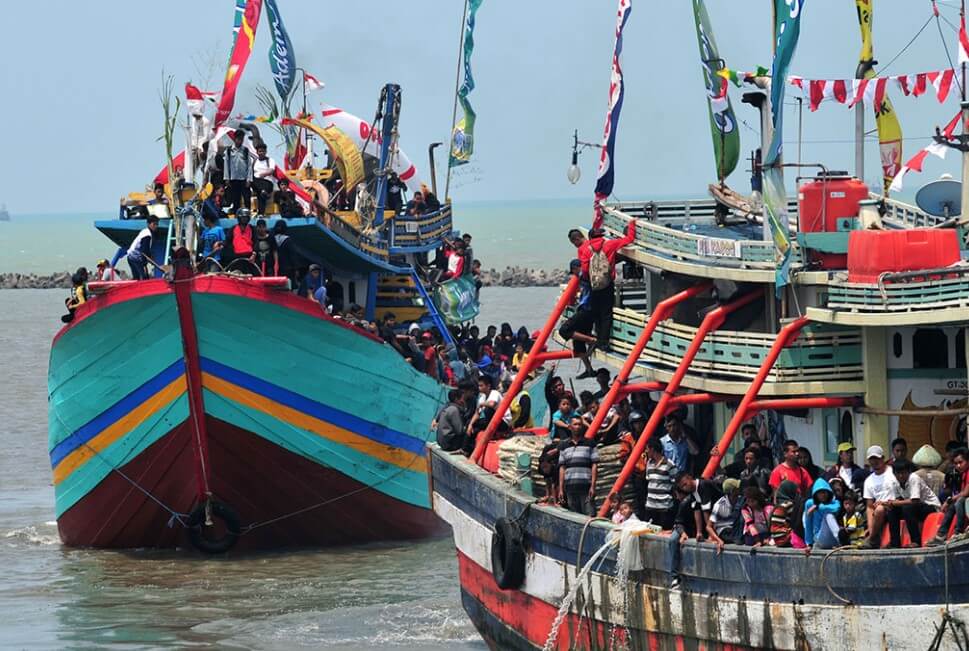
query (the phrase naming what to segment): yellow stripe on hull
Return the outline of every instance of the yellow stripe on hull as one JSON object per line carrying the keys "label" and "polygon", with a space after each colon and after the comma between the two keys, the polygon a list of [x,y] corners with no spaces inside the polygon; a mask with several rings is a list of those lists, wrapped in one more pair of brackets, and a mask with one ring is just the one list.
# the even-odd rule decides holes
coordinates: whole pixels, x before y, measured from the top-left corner
{"label": "yellow stripe on hull", "polygon": [[53,481],[55,485],[60,483],[97,453],[101,452],[133,430],[158,411],[181,396],[186,390],[186,383],[184,375],[178,377],[165,387],[96,435],[65,457],[53,470]]}
{"label": "yellow stripe on hull", "polygon": [[206,372],[202,372],[203,387],[225,398],[278,419],[288,424],[390,464],[416,472],[427,473],[427,458],[412,452],[377,442],[306,414]]}

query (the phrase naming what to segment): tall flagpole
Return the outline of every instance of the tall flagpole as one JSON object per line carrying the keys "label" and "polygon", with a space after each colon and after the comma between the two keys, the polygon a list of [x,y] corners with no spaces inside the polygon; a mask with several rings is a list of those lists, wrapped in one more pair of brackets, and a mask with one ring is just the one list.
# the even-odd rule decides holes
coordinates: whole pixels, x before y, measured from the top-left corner
{"label": "tall flagpole", "polygon": [[448,160],[444,199],[446,203],[449,196],[449,186],[451,174],[451,158],[450,154],[453,146],[453,132],[456,121],[456,117],[458,104],[458,94],[460,86],[462,55],[465,35],[469,0],[465,0],[462,17],[457,55],[456,74],[454,88],[454,97],[451,123],[448,140]]}
{"label": "tall flagpole", "polygon": [[[967,102],[966,75],[966,65],[964,61],[961,65],[961,108],[963,127],[962,158],[962,170],[960,222],[964,224],[968,221],[966,217],[969,206],[969,149],[966,145],[969,138],[969,102]],[[965,26],[965,0],[961,0],[960,27]],[[969,338],[969,330],[967,330],[967,338]],[[960,49],[963,47],[960,39]]]}

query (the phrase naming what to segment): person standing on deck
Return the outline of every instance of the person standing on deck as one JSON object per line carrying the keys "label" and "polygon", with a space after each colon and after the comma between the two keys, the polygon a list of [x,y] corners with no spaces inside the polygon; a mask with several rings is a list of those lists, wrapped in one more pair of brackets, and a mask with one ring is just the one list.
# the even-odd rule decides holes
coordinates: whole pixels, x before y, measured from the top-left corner
{"label": "person standing on deck", "polygon": [[150,260],[150,256],[153,244],[153,238],[158,228],[159,220],[158,216],[150,215],[146,221],[146,227],[138,233],[127,251],[127,257],[133,280],[144,280],[148,279],[147,265]]}
{"label": "person standing on deck", "polygon": [[569,231],[568,238],[577,249],[577,254],[581,267],[581,277],[590,282],[590,307],[595,317],[597,346],[604,349],[608,347],[612,323],[612,312],[615,301],[615,292],[614,287],[616,256],[620,249],[632,243],[635,238],[636,222],[632,219],[628,224],[624,237],[607,240],[602,229],[594,229],[590,231],[588,240],[577,228]]}
{"label": "person standing on deck", "polygon": [[254,264],[255,256],[253,246],[255,232],[250,223],[250,212],[248,208],[239,208],[236,212],[237,224],[230,229],[227,240],[227,247],[232,253],[224,259],[226,268],[236,259],[247,259]]}
{"label": "person standing on deck", "polygon": [[682,422],[676,412],[667,416],[665,420],[665,429],[666,433],[660,440],[663,447],[665,457],[676,466],[677,472],[682,472],[688,469],[691,453],[691,447],[696,447],[686,434]]}
{"label": "person standing on deck", "polygon": [[799,457],[798,453],[799,445],[795,440],[786,440],[784,444],[784,460],[772,470],[769,482],[770,487],[776,491],[782,482],[788,480],[794,482],[797,486],[802,499],[806,499],[811,496],[813,481],[807,471],[799,465]]}
{"label": "person standing on deck", "polygon": [[257,204],[257,214],[264,216],[268,202],[272,195],[275,188],[274,178],[276,163],[267,153],[267,146],[264,142],[260,142],[255,145],[256,153],[256,158],[253,164],[251,185],[256,194]]}
{"label": "person standing on deck", "polygon": [[224,174],[227,187],[226,199],[236,212],[241,208],[249,209],[251,200],[250,184],[253,176],[253,159],[248,149],[244,147],[246,131],[237,128],[232,137],[233,145],[225,150],[224,159]]}
{"label": "person standing on deck", "polygon": [[598,452],[594,441],[584,438],[585,425],[580,417],[574,415],[569,424],[570,438],[560,444],[558,457],[559,471],[559,493],[569,510],[589,516],[594,516],[594,506],[595,488],[598,470]]}
{"label": "person standing on deck", "polygon": [[201,254],[201,267],[204,272],[213,272],[218,270],[221,264],[221,256],[226,237],[224,230],[219,224],[219,219],[210,212],[204,212],[203,217],[204,227],[199,235]]}
{"label": "person standing on deck", "polygon": [[269,231],[265,219],[259,218],[256,223],[256,230],[253,239],[253,249],[254,261],[263,276],[278,276],[279,270],[276,241],[275,237]]}
{"label": "person standing on deck", "polygon": [[565,321],[559,329],[559,333],[563,339],[573,341],[573,353],[584,365],[585,371],[575,379],[584,379],[593,377],[595,373],[590,360],[592,349],[588,344],[595,344],[596,338],[591,335],[596,321],[596,316],[591,307],[591,290],[588,282],[581,277],[581,262],[577,259],[573,259],[570,264],[569,274],[579,276],[580,280],[573,314]]}
{"label": "person standing on deck", "polygon": [[677,504],[673,494],[674,481],[677,470],[676,466],[664,455],[662,442],[655,438],[650,438],[647,442],[646,452],[647,460],[645,468],[645,491],[644,520],[651,521],[665,529],[671,529],[676,513]]}

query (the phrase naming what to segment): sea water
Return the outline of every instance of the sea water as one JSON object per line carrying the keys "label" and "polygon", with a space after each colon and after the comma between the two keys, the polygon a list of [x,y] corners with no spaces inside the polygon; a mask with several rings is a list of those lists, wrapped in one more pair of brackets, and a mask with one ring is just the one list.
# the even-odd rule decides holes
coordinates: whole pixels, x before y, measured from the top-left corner
{"label": "sea water", "polygon": [[[93,648],[116,644],[128,648],[178,648],[212,644],[235,649],[302,648],[361,649],[378,648],[423,649],[486,648],[461,608],[455,551],[451,539],[324,550],[261,554],[243,557],[211,558],[188,552],[138,550],[116,551],[65,548],[59,543],[53,512],[54,500],[47,446],[47,366],[51,338],[59,327],[66,290],[0,290],[0,456],[0,614],[0,648]],[[535,329],[541,325],[557,294],[556,288],[484,288],[480,325],[505,321]],[[573,373],[578,364],[572,360],[559,366],[560,372]]]}

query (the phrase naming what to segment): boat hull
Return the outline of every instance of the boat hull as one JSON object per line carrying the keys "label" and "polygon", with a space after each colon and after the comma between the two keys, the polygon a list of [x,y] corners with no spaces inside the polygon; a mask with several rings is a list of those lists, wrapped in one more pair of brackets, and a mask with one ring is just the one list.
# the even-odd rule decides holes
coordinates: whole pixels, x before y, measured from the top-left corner
{"label": "boat hull", "polygon": [[[546,645],[560,607],[569,590],[578,587],[577,599],[564,613],[552,648],[606,649],[624,640],[631,649],[791,649],[928,648],[945,611],[945,568],[948,563],[949,613],[963,621],[969,620],[969,590],[963,569],[969,555],[969,543],[955,543],[947,550],[842,551],[808,556],[797,550],[762,550],[754,556],[750,548],[730,546],[719,555],[713,545],[688,543],[683,546],[680,589],[669,589],[667,536],[650,534],[637,540],[643,564],[629,572],[627,581],[618,580],[616,548],[611,548],[581,580],[578,570],[604,545],[614,526],[586,519],[558,508],[533,505],[534,498],[507,486],[497,478],[435,449],[431,453],[433,501],[436,512],[451,525],[457,550],[463,607],[492,649],[541,649]],[[517,589],[501,590],[493,577],[491,559],[495,521],[501,516],[522,522],[526,555],[524,582]],[[952,636],[940,648],[956,648]]]}
{"label": "boat hull", "polygon": [[444,534],[448,528],[430,510],[426,450],[431,420],[445,397],[445,387],[415,370],[379,339],[321,313],[317,304],[260,282],[202,275],[176,284],[161,280],[116,284],[79,309],[74,320],[58,334],[52,346],[49,380],[50,451],[54,478],[58,527],[65,545],[118,548],[186,546],[189,541],[186,516],[209,500],[227,505],[238,518],[242,532],[237,543],[239,549],[268,549],[422,538]]}

